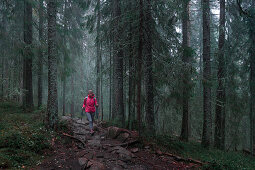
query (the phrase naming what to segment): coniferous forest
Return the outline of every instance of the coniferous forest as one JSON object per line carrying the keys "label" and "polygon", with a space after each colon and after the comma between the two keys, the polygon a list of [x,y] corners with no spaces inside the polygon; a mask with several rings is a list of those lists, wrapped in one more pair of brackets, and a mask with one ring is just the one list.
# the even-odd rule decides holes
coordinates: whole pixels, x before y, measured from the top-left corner
{"label": "coniferous forest", "polygon": [[[100,147],[117,146],[113,141],[121,141],[116,159],[125,163],[115,163],[123,169],[136,169],[135,165],[148,169],[190,169],[251,169],[255,168],[254,154],[255,148],[255,0],[220,0],[216,1],[204,0],[0,0],[0,169],[18,168],[39,169],[60,169],[68,167],[72,169],[91,169],[95,166],[100,169],[114,169],[111,163],[105,163],[107,159],[105,153],[101,157],[96,154],[93,159],[80,156],[86,163],[82,164],[81,158],[74,158],[63,151],[66,155],[66,160],[77,159],[77,165],[68,161],[60,165],[53,165],[43,161],[46,157],[58,158],[58,147],[70,147],[75,152],[80,152],[79,147],[91,154],[100,152],[90,146],[90,141],[93,145],[99,141]],[[159,163],[141,161],[143,152],[155,155],[170,159]],[[95,103],[91,105],[96,109],[95,118],[91,117],[94,123],[93,129],[88,134],[91,121],[87,114],[88,100]],[[127,160],[120,158],[122,146],[133,156]],[[131,164],[132,160],[139,160],[132,168]],[[110,144],[104,144],[108,139]],[[90,94],[94,96],[90,100]]]}

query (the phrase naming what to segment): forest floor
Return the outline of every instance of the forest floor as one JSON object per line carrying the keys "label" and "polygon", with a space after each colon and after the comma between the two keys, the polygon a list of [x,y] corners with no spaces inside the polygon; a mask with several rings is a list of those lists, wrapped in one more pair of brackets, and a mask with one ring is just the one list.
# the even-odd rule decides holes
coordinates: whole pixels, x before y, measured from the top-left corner
{"label": "forest floor", "polygon": [[73,139],[73,143],[69,145],[63,145],[58,142],[54,143],[54,150],[52,156],[45,160],[38,166],[33,169],[101,169],[99,170],[108,169],[120,170],[125,169],[141,170],[154,169],[196,169],[202,166],[199,162],[192,162],[192,160],[186,160],[171,154],[165,154],[158,150],[155,153],[149,144],[142,147],[138,140],[136,131],[128,131],[128,130],[115,127],[111,127],[105,128],[103,124],[95,124],[94,128],[96,133],[92,136],[89,132],[88,122],[85,120],[81,121],[80,119],[73,119],[69,117],[63,117],[62,119],[66,120],[73,131],[70,134],[62,132],[62,136]]}
{"label": "forest floor", "polygon": [[255,159],[249,155],[244,154],[240,152],[223,152],[212,148],[206,149],[196,142],[182,142],[171,137],[163,136],[152,138],[138,138],[137,132],[111,126],[103,122],[95,124],[95,133],[92,137],[89,133],[88,121],[69,117],[68,116],[62,117],[62,121],[58,126],[57,131],[52,131],[46,128],[44,122],[46,113],[44,108],[30,112],[24,112],[16,103],[4,102],[0,101],[0,169],[96,169],[169,169],[254,169],[255,165]]}

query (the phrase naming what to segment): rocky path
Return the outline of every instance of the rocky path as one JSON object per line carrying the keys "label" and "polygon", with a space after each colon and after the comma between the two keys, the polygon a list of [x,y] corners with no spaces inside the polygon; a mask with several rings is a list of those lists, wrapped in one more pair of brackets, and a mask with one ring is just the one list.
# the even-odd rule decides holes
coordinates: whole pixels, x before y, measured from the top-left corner
{"label": "rocky path", "polygon": [[95,133],[92,137],[89,133],[88,123],[86,120],[72,119],[68,117],[61,118],[69,123],[73,131],[73,136],[66,134],[62,134],[72,139],[75,141],[72,146],[68,146],[66,147],[61,145],[55,144],[56,149],[53,157],[51,157],[43,162],[36,169],[73,169],[77,170],[81,169],[98,170],[105,170],[109,169],[116,170],[128,169],[129,170],[172,169],[197,169],[201,166],[195,163],[179,160],[170,155],[166,155],[159,151],[153,152],[149,145],[142,148],[134,147],[137,141],[138,136],[136,132],[114,127],[103,128],[103,124],[94,125]]}

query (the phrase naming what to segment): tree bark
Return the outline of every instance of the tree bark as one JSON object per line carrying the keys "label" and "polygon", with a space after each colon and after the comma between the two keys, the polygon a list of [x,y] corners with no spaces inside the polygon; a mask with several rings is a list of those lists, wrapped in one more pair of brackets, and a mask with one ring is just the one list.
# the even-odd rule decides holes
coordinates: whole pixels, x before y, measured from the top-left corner
{"label": "tree bark", "polygon": [[32,76],[32,59],[33,55],[32,48],[32,38],[33,40],[32,33],[32,5],[30,1],[24,0],[24,39],[25,45],[23,63],[23,87],[24,91],[23,102],[23,107],[26,108],[33,108],[33,95]]}
{"label": "tree bark", "polygon": [[74,86],[74,76],[75,76],[73,72],[73,75],[71,77],[71,117],[74,117],[75,112],[74,114],[75,111],[74,110],[74,97],[75,93]]}
{"label": "tree bark", "polygon": [[[100,22],[101,18],[100,7],[100,0],[97,0],[97,9],[98,7],[97,16],[97,30],[96,47],[96,53],[97,57],[96,68],[97,75],[96,84],[96,94],[98,103],[100,103],[101,98],[100,89],[101,85],[100,84],[101,76],[100,72],[101,73],[100,69],[101,61],[100,62],[101,57],[100,40]],[[101,106],[98,107],[99,111],[100,111]]]}
{"label": "tree bark", "polygon": [[141,132],[141,89],[142,71],[142,62],[143,56],[142,58],[143,52],[143,24],[144,20],[143,11],[143,0],[139,0],[139,34],[139,43],[138,50],[137,67],[137,75],[138,73],[137,82],[137,118],[138,124],[139,136]]}
{"label": "tree bark", "polygon": [[56,1],[54,0],[49,0],[48,3],[47,7],[48,17],[48,94],[47,111],[48,115],[49,125],[51,128],[55,128],[58,120],[58,108],[57,87],[57,59],[56,38]]}
{"label": "tree bark", "polygon": [[[128,57],[129,61],[129,78],[128,82],[129,86],[128,93],[128,122],[127,126],[130,130],[131,128],[131,121],[132,112],[134,115],[132,108],[134,104],[132,98],[133,100],[133,95],[134,91],[133,87],[134,77],[134,69],[133,58],[133,54],[132,35],[133,37],[132,30],[132,20],[130,17],[129,22],[129,28],[128,39],[129,43],[128,47],[129,51]],[[129,11],[133,10],[132,9],[132,1],[129,1]]]}
{"label": "tree bark", "polygon": [[38,63],[38,109],[42,104],[42,82],[43,66],[43,62],[42,64],[43,56],[43,47],[42,49],[43,43],[43,31],[44,33],[43,28],[44,22],[43,1],[45,0],[40,0],[39,3],[39,38],[40,44],[39,48]]}
{"label": "tree bark", "polygon": [[146,12],[145,21],[146,27],[145,25],[146,30],[145,39],[145,55],[146,53],[145,60],[145,80],[146,100],[146,121],[148,128],[149,131],[151,135],[155,135],[155,127],[154,108],[154,97],[153,78],[153,68],[152,49],[152,27],[153,23],[152,18],[152,9],[151,0],[147,0],[146,3]]}
{"label": "tree bark", "polygon": [[[66,76],[67,59],[68,55],[67,57],[67,52],[64,52],[63,60],[64,66],[63,71],[64,69],[63,74],[63,80],[62,84],[63,88],[63,94],[62,109],[63,109],[62,111],[62,115],[65,115],[66,111],[66,82],[67,74]],[[68,15],[67,8],[67,4],[68,4],[67,0],[65,0],[64,17],[64,35],[63,40],[64,38],[63,42],[66,49],[67,47],[66,43],[67,45],[66,38],[68,29],[67,22],[67,13]]]}
{"label": "tree bark", "polygon": [[111,38],[109,42],[110,54],[109,53],[110,57],[110,62],[109,60],[110,64],[110,70],[109,75],[110,73],[109,78],[110,76],[109,80],[110,78],[109,87],[109,120],[112,120],[112,51]]}
{"label": "tree bark", "polygon": [[[250,56],[250,137],[251,152],[252,156],[254,152],[255,129],[255,118],[254,114],[255,110],[255,16],[253,13],[252,17],[249,18],[249,22],[250,28],[249,32],[251,39]],[[253,4],[255,3],[253,0]]]}
{"label": "tree bark", "polygon": [[123,126],[124,124],[124,112],[123,93],[123,53],[121,43],[121,30],[122,32],[121,25],[121,17],[120,0],[114,0],[113,8],[115,24],[114,27],[114,45],[113,58],[114,62],[113,81],[113,99],[114,97],[113,104],[114,102],[113,107],[112,113],[113,117],[116,122],[121,122]]}
{"label": "tree bark", "polygon": [[181,137],[180,135],[181,140],[186,141],[188,141],[189,137],[189,108],[190,88],[191,84],[190,79],[190,73],[191,69],[190,64],[191,66],[190,60],[192,53],[191,55],[190,44],[190,27],[189,10],[189,6],[190,0],[183,0],[183,7],[182,24],[183,38],[182,47],[183,53],[182,57],[183,67],[183,92],[182,101],[183,113],[182,122]]}
{"label": "tree bark", "polygon": [[225,0],[220,0],[220,19],[219,32],[218,53],[218,63],[219,63],[218,67],[218,71],[217,75],[218,79],[218,83],[216,99],[216,104],[215,123],[215,144],[214,144],[216,148],[224,150],[225,146],[225,96],[225,80],[224,82],[225,76],[225,56],[224,52],[225,36]]}
{"label": "tree bark", "polygon": [[208,0],[202,0],[203,14],[203,100],[203,110],[204,114],[203,121],[202,146],[206,147],[210,146],[211,140],[211,136],[212,132],[211,125],[212,118],[211,117],[211,68],[210,47],[210,1]]}

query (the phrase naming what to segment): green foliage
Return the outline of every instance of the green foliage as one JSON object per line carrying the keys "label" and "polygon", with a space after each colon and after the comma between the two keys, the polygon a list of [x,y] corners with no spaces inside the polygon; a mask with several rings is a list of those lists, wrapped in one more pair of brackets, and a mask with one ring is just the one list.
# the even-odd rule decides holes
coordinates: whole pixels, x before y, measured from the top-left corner
{"label": "green foliage", "polygon": [[1,128],[0,143],[0,168],[10,168],[14,167],[18,168],[22,166],[28,166],[33,165],[40,160],[42,154],[44,150],[50,148],[50,142],[51,132],[47,131],[42,122],[42,117],[41,119],[42,114],[40,114],[43,110],[32,112],[34,113],[23,113],[21,108],[15,103],[11,103],[5,102],[0,104],[0,118],[1,116],[0,123]]}
{"label": "green foliage", "polygon": [[235,170],[236,169],[253,169],[255,166],[255,161],[254,157],[238,152],[226,152],[218,150],[211,148],[207,149],[201,146],[201,144],[196,142],[185,142],[179,141],[179,140],[169,136],[158,136],[155,138],[151,139],[149,139],[154,141],[162,150],[162,151],[169,152],[179,155],[185,158],[192,158],[207,163],[202,167],[205,169],[216,169],[218,170],[223,169],[221,170],[227,169],[231,170],[231,169]]}

